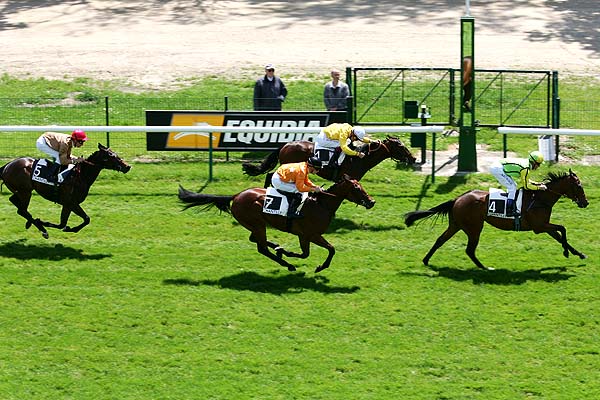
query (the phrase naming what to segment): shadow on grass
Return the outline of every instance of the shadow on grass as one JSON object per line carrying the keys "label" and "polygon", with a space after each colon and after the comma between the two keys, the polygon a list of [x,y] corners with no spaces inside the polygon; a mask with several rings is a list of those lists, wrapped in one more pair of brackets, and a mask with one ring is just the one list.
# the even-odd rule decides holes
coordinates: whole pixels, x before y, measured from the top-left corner
{"label": "shadow on grass", "polygon": [[[537,269],[530,269],[522,271],[516,271],[504,269],[499,269],[488,271],[474,268],[466,270],[448,267],[438,267],[429,265],[429,270],[437,272],[437,276],[425,272],[416,274],[433,278],[441,277],[457,281],[470,281],[474,284],[516,285],[520,285],[530,281],[544,281],[550,283],[554,283],[567,280],[576,275],[569,273],[565,273],[568,267],[548,267]],[[415,275],[415,273],[410,273],[399,273],[402,275]]]}
{"label": "shadow on grass", "polygon": [[402,230],[406,227],[401,223],[392,225],[366,224],[358,224],[349,219],[337,218],[331,222],[325,233],[342,233],[348,231],[356,230],[369,231],[375,232],[382,231]]}
{"label": "shadow on grass", "polygon": [[224,277],[217,280],[192,280],[184,278],[180,279],[165,279],[162,284],[171,285],[181,285],[198,286],[203,285],[221,287],[219,288],[246,291],[252,291],[262,293],[269,293],[277,295],[292,293],[300,293],[307,290],[328,294],[333,293],[344,293],[351,294],[361,289],[357,286],[347,287],[333,287],[328,285],[329,279],[323,276],[315,276],[307,277],[305,273],[289,273],[279,276],[266,276],[258,274],[254,272],[243,272],[241,273]]}
{"label": "shadow on grass", "polygon": [[13,258],[23,260],[35,259],[57,261],[67,259],[90,260],[97,260],[113,256],[109,254],[97,254],[87,255],[83,254],[83,250],[65,246],[61,244],[47,245],[27,244],[25,239],[20,239],[16,241],[0,244],[0,257]]}

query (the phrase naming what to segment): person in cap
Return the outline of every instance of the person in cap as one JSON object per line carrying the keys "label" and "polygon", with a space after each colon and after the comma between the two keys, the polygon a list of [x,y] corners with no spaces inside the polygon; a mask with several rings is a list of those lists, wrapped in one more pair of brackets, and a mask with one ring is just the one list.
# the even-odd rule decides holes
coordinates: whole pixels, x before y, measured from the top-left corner
{"label": "person in cap", "polygon": [[295,210],[300,205],[302,198],[302,192],[321,192],[324,190],[319,186],[315,185],[309,178],[309,173],[317,173],[322,165],[321,161],[315,157],[310,157],[307,161],[303,162],[282,164],[273,176],[271,182],[272,186],[286,196],[288,200],[288,218],[297,218],[303,216]]}
{"label": "person in cap", "polygon": [[326,83],[324,89],[324,101],[327,111],[345,111],[347,108],[347,101],[346,99],[350,94],[348,85],[340,80],[340,71],[334,68],[331,72],[331,81]]}
{"label": "person in cap", "polygon": [[546,185],[543,183],[532,181],[529,177],[530,170],[537,170],[544,161],[542,153],[538,151],[530,151],[528,159],[523,159],[519,158],[515,159],[507,158],[496,161],[490,168],[490,172],[502,185],[506,187],[508,194],[506,205],[507,212],[507,216],[519,216],[515,201],[517,191],[522,188],[529,190],[546,190]]}
{"label": "person in cap", "polygon": [[287,96],[288,92],[283,82],[279,77],[275,76],[275,67],[272,63],[265,66],[265,75],[262,77],[256,80],[254,90],[254,111],[282,111],[282,104]]}
{"label": "person in cap", "polygon": [[334,168],[338,166],[337,162],[339,155],[342,151],[349,156],[357,156],[362,159],[366,154],[352,149],[349,145],[355,141],[359,141],[365,143],[380,142],[366,136],[365,128],[358,126],[353,126],[347,123],[333,123],[322,129],[315,139],[315,153],[319,159],[323,161],[327,160],[329,166]]}
{"label": "person in cap", "polygon": [[[72,157],[71,152],[73,147],[79,148],[89,139],[83,130],[78,129],[73,131],[70,135],[56,132],[44,132],[37,140],[36,145],[37,149],[50,156],[56,163],[53,175],[57,175],[58,184],[62,182],[70,169],[74,166],[73,163],[82,161],[83,158]],[[61,173],[61,169],[64,169]]]}

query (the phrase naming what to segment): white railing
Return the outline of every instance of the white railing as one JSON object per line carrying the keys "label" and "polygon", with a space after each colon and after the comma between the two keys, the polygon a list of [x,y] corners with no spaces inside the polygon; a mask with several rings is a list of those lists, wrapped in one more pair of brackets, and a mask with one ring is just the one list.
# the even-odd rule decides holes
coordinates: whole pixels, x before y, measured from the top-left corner
{"label": "white railing", "polygon": [[502,134],[519,134],[542,135],[572,135],[595,136],[600,136],[600,130],[574,129],[569,129],[533,128],[507,127],[499,127],[498,132]]}
{"label": "white railing", "polygon": [[[56,126],[52,125],[40,126],[18,125],[0,125],[0,132],[41,132],[48,131],[69,132],[77,129],[81,129],[87,132],[225,132],[247,132],[252,133],[256,132],[275,133],[317,133],[323,128],[319,127],[243,127],[202,125],[196,126]],[[432,126],[374,126],[364,127],[367,133],[438,133],[443,132],[445,128],[442,126],[430,125]]]}

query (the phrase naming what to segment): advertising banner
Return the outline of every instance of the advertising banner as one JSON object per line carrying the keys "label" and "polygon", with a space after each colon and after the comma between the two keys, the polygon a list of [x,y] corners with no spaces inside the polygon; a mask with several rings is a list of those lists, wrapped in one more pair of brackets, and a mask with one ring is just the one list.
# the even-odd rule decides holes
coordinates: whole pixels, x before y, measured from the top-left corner
{"label": "advertising banner", "polygon": [[347,112],[227,112],[205,111],[174,111],[146,110],[146,126],[173,126],[172,132],[146,132],[147,150],[172,151],[186,151],[209,150],[210,146],[209,139],[212,135],[212,150],[231,151],[274,150],[287,142],[300,140],[313,141],[319,130],[312,133],[289,132],[285,133],[261,132],[220,132],[216,129],[213,133],[203,132],[177,132],[177,126],[216,126],[250,128],[292,128],[323,127],[335,122],[346,122]]}

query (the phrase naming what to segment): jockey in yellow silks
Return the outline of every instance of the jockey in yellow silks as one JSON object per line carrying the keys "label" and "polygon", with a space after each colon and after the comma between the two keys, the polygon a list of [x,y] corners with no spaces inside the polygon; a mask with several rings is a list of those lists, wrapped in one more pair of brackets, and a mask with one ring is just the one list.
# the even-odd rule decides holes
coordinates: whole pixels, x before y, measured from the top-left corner
{"label": "jockey in yellow silks", "polygon": [[490,171],[502,185],[506,187],[508,192],[507,205],[507,215],[511,216],[516,214],[516,210],[515,199],[517,190],[523,188],[529,190],[546,190],[545,183],[536,182],[529,179],[529,174],[531,170],[536,170],[544,162],[544,158],[541,152],[537,151],[531,151],[529,155],[528,159],[502,159],[496,162],[491,166]]}
{"label": "jockey in yellow silks", "polygon": [[[335,151],[338,147],[346,154],[350,156],[357,156],[361,159],[365,154],[354,150],[349,147],[349,144],[357,140],[364,143],[379,142],[378,140],[371,139],[366,136],[365,128],[358,126],[353,126],[347,123],[334,123],[322,129],[316,138],[315,143],[315,153],[318,158],[320,154],[319,149],[326,149],[329,151],[334,151],[334,153],[328,161],[330,166],[335,166],[340,151]],[[325,161],[320,157],[322,161]]]}

